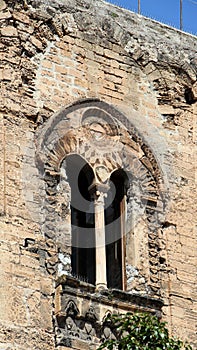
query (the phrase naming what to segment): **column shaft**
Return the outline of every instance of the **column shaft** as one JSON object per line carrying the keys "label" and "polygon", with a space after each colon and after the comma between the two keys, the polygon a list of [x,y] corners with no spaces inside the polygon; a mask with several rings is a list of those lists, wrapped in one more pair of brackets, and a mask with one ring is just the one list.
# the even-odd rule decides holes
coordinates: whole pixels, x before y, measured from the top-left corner
{"label": "column shaft", "polygon": [[105,237],[105,229],[104,208],[104,194],[100,193],[99,197],[95,199],[94,204],[95,202],[95,231],[96,253],[96,288],[99,289],[103,288],[107,288],[107,284],[106,263],[106,258]]}

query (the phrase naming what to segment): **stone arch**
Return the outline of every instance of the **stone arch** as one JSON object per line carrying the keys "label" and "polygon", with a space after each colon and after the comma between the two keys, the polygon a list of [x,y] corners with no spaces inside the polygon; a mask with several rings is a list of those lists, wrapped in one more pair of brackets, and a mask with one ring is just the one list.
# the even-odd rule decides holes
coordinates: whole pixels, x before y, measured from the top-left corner
{"label": "stone arch", "polygon": [[[129,147],[133,152],[137,152],[144,163],[145,163],[147,157],[152,166],[152,170],[158,180],[162,181],[161,171],[151,149],[146,144],[143,138],[133,125],[131,121],[114,107],[98,99],[86,99],[74,103],[65,108],[62,109],[50,119],[39,133],[37,141],[37,160],[40,165],[47,162],[46,157],[49,157],[50,166],[57,170],[61,162],[63,155],[73,152],[77,145],[77,139],[79,143],[82,136],[84,143],[84,137],[88,137],[90,142],[90,129],[87,124],[91,125],[92,120],[91,113],[94,113],[97,120],[104,121],[108,129],[107,135],[112,137],[112,145],[118,141],[122,143],[125,147]],[[73,124],[72,115],[75,119]],[[99,144],[94,140],[95,145]],[[82,153],[85,153],[84,148]],[[102,146],[104,140],[102,140]]]}
{"label": "stone arch", "polygon": [[[151,149],[145,142],[142,136],[132,124],[128,118],[111,105],[97,99],[88,99],[79,101],[63,109],[49,120],[40,132],[37,141],[37,163],[40,170],[44,177],[46,184],[45,222],[42,229],[47,238],[54,239],[58,241],[61,237],[63,233],[51,228],[48,222],[49,214],[53,209],[56,216],[54,219],[57,227],[61,226],[63,219],[60,213],[56,211],[58,196],[58,186],[62,179],[61,168],[63,161],[68,155],[77,154],[81,157],[92,167],[96,179],[102,183],[108,180],[113,172],[118,169],[124,169],[132,179],[132,185],[128,190],[128,196],[134,197],[136,187],[138,190],[138,206],[143,206],[146,217],[148,229],[148,251],[150,266],[149,270],[150,274],[149,283],[151,289],[156,293],[159,291],[159,276],[158,278],[159,264],[158,229],[159,225],[158,212],[164,210],[164,186],[162,172]],[[65,204],[68,209],[69,214],[68,198]],[[131,212],[132,206],[129,201],[130,209]]]}

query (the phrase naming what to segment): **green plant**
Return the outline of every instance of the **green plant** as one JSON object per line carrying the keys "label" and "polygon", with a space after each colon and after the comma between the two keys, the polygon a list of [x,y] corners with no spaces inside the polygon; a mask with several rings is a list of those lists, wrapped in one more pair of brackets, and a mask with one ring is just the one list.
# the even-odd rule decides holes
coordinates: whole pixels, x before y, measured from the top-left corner
{"label": "green plant", "polygon": [[111,17],[116,18],[120,16],[117,14],[117,13],[111,12],[109,13]]}
{"label": "green plant", "polygon": [[170,336],[165,322],[160,322],[158,318],[154,315],[147,313],[125,313],[127,314],[115,315],[111,315],[107,318],[107,322],[110,322],[112,331],[116,334],[116,339],[108,339],[97,349],[100,350],[105,348],[111,350],[117,349],[120,350],[192,350],[192,347],[179,339]]}

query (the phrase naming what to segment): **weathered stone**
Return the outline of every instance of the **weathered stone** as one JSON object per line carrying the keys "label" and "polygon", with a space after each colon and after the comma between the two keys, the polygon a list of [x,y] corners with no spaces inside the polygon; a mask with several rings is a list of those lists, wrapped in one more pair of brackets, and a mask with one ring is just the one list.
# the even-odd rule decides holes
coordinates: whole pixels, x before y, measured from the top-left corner
{"label": "weathered stone", "polygon": [[1,11],[0,14],[0,20],[4,19],[8,19],[11,18],[11,14],[10,11],[4,11],[6,12]]}
{"label": "weathered stone", "polygon": [[158,108],[160,113],[164,115],[174,115],[175,113],[174,108],[172,106],[166,105],[160,105]]}
{"label": "weathered stone", "polygon": [[193,96],[196,102],[197,100],[197,82],[195,82],[192,87],[192,90]]}
{"label": "weathered stone", "polygon": [[[96,349],[100,338],[116,336],[104,320],[108,312],[141,309],[153,312],[161,311],[162,318],[168,322],[170,332],[190,341],[196,347],[195,321],[197,316],[195,282],[196,252],[195,248],[196,238],[196,102],[197,98],[196,79],[197,66],[195,37],[101,1],[84,0],[10,1],[0,1],[1,34],[0,75],[1,82],[0,123],[0,248],[1,254],[0,299],[0,349],[22,349],[26,348],[42,350],[65,349]],[[95,219],[98,230],[102,221],[102,234],[111,226],[106,236],[114,243],[114,258],[121,250],[122,282],[117,286],[124,291],[95,290],[94,284],[87,283],[87,276],[80,274],[89,258],[88,254],[78,266],[79,271],[74,270],[74,235],[71,231],[80,228],[71,221],[81,215],[85,236]],[[120,272],[108,249],[102,248],[103,259],[96,258],[103,283],[106,267],[112,278],[107,277],[109,285],[120,280]],[[112,212],[116,201],[120,204],[116,207],[119,230],[113,221],[105,225],[102,211],[93,221],[92,212],[95,204],[101,205],[102,210],[110,204]],[[121,236],[121,247],[115,245],[113,232]],[[109,185],[115,188],[107,197]],[[78,211],[76,216],[73,210],[74,203]],[[118,190],[119,195],[109,203]],[[88,266],[95,266],[95,258]],[[72,188],[80,190],[75,195]],[[102,190],[105,200],[101,203]]]}
{"label": "weathered stone", "polygon": [[39,40],[35,37],[34,36],[30,36],[30,39],[33,45],[37,47],[39,50],[43,50],[43,46],[40,40]]}
{"label": "weathered stone", "polygon": [[12,26],[6,26],[8,27],[1,28],[0,31],[2,36],[9,37],[17,37],[18,35],[17,29]]}
{"label": "weathered stone", "polygon": [[30,22],[29,16],[22,12],[13,12],[13,14],[12,14],[14,19],[20,22],[27,24],[31,23]]}
{"label": "weathered stone", "polygon": [[5,10],[7,6],[5,2],[6,1],[0,0],[0,11]]}

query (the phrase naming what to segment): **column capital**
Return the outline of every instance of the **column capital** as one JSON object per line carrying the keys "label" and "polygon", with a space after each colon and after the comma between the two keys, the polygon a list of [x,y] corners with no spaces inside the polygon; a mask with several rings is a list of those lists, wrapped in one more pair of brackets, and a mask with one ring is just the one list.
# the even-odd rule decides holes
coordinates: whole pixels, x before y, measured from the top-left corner
{"label": "column capital", "polygon": [[104,184],[100,183],[96,182],[98,183],[93,183],[93,184],[89,186],[88,190],[89,190],[90,195],[94,197],[94,199],[97,199],[102,196],[107,196],[107,193],[109,189],[109,185],[108,184]]}

